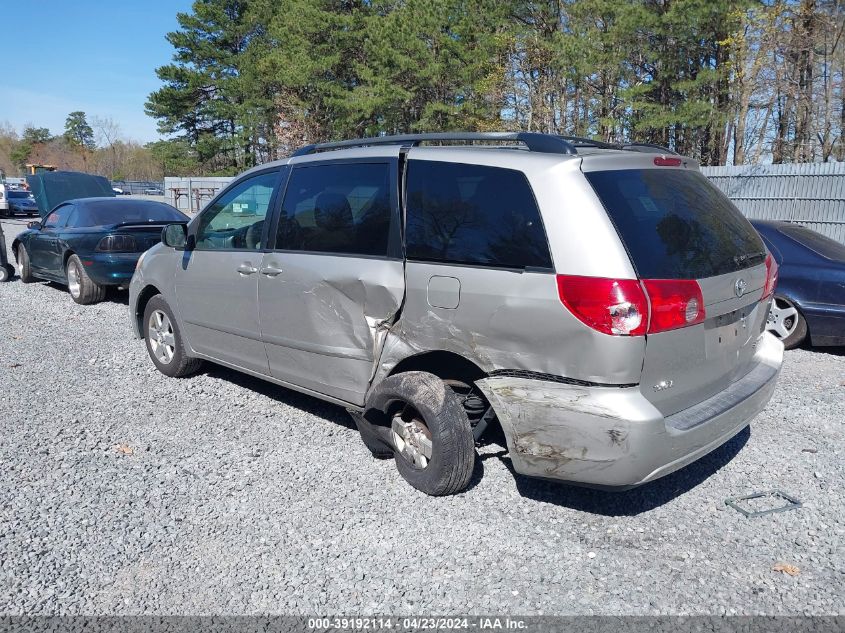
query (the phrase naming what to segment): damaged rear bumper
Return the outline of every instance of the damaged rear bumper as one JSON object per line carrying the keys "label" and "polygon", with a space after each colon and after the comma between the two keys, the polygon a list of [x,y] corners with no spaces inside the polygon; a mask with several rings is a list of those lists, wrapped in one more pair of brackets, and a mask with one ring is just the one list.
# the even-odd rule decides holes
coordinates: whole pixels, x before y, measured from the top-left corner
{"label": "damaged rear bumper", "polygon": [[774,390],[783,358],[783,345],[768,333],[760,339],[751,371],[720,393],[694,406],[669,416],[663,416],[642,394],[639,387],[588,387],[515,377],[490,377],[477,383],[493,407],[505,433],[513,466],[516,472],[529,476],[567,481],[592,486],[624,489],[640,485],[664,476],[687,465],[720,446],[742,430],[767,404]]}

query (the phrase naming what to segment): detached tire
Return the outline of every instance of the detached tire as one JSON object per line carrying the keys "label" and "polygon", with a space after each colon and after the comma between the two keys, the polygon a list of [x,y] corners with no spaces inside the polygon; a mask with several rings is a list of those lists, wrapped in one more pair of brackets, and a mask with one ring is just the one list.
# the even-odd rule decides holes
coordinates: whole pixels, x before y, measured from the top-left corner
{"label": "detached tire", "polygon": [[451,495],[462,491],[469,485],[475,462],[474,438],[468,418],[459,398],[440,378],[427,372],[414,371],[399,374],[387,378],[374,389],[367,401],[367,408],[382,412],[391,431],[397,468],[405,480],[416,489],[433,496]]}
{"label": "detached tire", "polygon": [[19,244],[17,248],[17,256],[19,268],[19,274],[21,282],[27,284],[37,280],[32,276],[30,260],[27,251],[23,244]]}
{"label": "detached tire", "polygon": [[73,300],[80,305],[89,305],[103,301],[106,295],[106,287],[96,283],[90,278],[81,261],[77,255],[71,255],[66,266],[66,276],[69,291]]}
{"label": "detached tire", "polygon": [[202,360],[191,357],[187,355],[181,333],[171,310],[161,294],[152,297],[145,307],[142,326],[142,331],[149,356],[158,370],[167,376],[179,378],[188,376],[196,372],[202,366]]}

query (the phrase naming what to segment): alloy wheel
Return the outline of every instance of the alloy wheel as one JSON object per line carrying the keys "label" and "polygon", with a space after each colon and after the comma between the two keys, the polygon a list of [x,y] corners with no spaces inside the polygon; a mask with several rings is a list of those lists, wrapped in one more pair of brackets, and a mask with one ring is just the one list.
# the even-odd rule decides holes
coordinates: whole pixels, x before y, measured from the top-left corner
{"label": "alloy wheel", "polygon": [[155,310],[150,316],[148,327],[148,341],[153,354],[157,360],[163,364],[168,364],[172,361],[175,351],[175,337],[172,324],[167,314],[160,310]]}
{"label": "alloy wheel", "polygon": [[414,408],[407,404],[393,418],[391,426],[391,434],[396,451],[408,462],[415,467],[421,469],[425,469],[432,457],[432,436],[430,431],[420,415]]}
{"label": "alloy wheel", "polygon": [[81,290],[81,274],[75,262],[71,262],[68,266],[67,273],[68,288],[72,297],[79,298]]}
{"label": "alloy wheel", "polygon": [[775,296],[767,320],[766,329],[781,339],[785,339],[795,332],[798,325],[798,313],[797,309],[789,300]]}

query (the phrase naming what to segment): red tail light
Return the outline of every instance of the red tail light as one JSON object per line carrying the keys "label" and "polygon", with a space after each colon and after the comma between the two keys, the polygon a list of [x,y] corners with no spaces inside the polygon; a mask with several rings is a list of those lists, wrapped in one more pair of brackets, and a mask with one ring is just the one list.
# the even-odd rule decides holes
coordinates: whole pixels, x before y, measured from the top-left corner
{"label": "red tail light", "polygon": [[647,280],[615,279],[561,275],[557,275],[558,294],[562,302],[573,315],[590,327],[605,334],[635,336],[681,328],[702,322],[706,318],[701,288],[695,280]]}
{"label": "red tail light", "polygon": [[779,267],[776,261],[770,253],[768,253],[765,261],[766,267],[766,281],[763,292],[762,299],[766,299],[774,294],[778,278]]}
{"label": "red tail light", "polygon": [[648,308],[646,296],[637,280],[619,280],[603,278],[557,275],[557,282],[560,299],[573,315],[590,327],[605,334],[637,336],[645,334],[648,320]]}
{"label": "red tail light", "polygon": [[681,158],[675,158],[669,157],[659,156],[654,158],[654,162],[655,166],[679,166],[683,163]]}
{"label": "red tail light", "polygon": [[694,280],[643,280],[650,304],[651,314],[648,333],[656,333],[684,327],[702,322],[705,317],[704,303],[702,294],[699,284]]}

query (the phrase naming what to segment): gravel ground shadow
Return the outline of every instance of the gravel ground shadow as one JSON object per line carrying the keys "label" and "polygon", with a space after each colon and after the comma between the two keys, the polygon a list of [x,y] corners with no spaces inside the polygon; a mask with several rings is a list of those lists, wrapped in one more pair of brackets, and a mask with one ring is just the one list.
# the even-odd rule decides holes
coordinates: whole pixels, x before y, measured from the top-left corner
{"label": "gravel ground shadow", "polygon": [[608,516],[633,516],[655,509],[686,493],[703,482],[733,459],[750,439],[750,425],[723,445],[697,461],[665,477],[631,490],[620,492],[613,492],[574,486],[525,477],[516,473],[507,457],[501,458],[514,475],[518,492],[528,498],[586,512]]}

